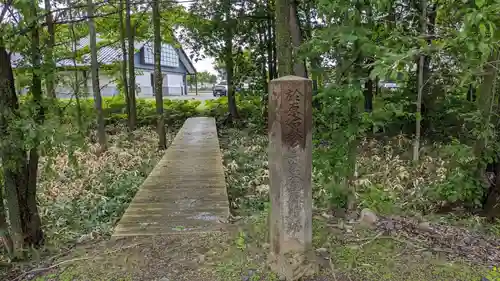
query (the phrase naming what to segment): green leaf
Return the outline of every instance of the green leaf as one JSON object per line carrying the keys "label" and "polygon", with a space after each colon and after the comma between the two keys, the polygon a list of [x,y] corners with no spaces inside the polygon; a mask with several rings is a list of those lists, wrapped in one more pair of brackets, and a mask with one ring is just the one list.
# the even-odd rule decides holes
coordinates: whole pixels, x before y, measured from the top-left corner
{"label": "green leaf", "polygon": [[492,22],[488,22],[488,23],[489,28],[490,36],[494,36],[493,35],[495,32],[496,27]]}
{"label": "green leaf", "polygon": [[480,8],[483,6],[484,6],[485,2],[485,0],[475,0],[476,5],[479,9]]}
{"label": "green leaf", "polygon": [[345,41],[349,41],[350,42],[354,41],[358,39],[358,36],[357,36],[353,34],[347,34],[345,35],[344,35],[342,39]]}
{"label": "green leaf", "polygon": [[469,51],[474,51],[476,49],[474,43],[470,41],[468,41],[466,42],[467,48]]}
{"label": "green leaf", "polygon": [[483,55],[486,56],[490,54],[490,48],[488,44],[481,42],[478,44],[478,48]]}
{"label": "green leaf", "polygon": [[483,37],[484,37],[486,33],[486,25],[485,27],[484,23],[482,23],[479,25],[480,33]]}

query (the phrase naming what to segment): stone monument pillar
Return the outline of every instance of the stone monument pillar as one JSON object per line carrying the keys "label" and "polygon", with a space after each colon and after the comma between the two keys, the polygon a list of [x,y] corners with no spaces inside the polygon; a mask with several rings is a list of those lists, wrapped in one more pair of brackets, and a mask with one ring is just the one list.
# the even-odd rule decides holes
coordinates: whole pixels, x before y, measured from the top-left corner
{"label": "stone monument pillar", "polygon": [[268,155],[269,159],[271,212],[270,217],[270,266],[281,277],[287,280],[296,280],[306,275],[314,273],[312,243],[312,180],[311,176],[312,164],[312,83],[310,79],[294,76],[285,76],[271,81],[269,87],[269,148]]}

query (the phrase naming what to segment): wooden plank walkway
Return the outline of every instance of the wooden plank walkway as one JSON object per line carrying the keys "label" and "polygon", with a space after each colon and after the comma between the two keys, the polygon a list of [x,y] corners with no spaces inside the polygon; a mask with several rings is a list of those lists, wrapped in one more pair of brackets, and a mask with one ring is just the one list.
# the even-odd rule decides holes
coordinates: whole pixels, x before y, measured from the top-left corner
{"label": "wooden plank walkway", "polygon": [[229,214],[229,207],[223,167],[216,126],[214,118],[202,117],[188,118],[184,124],[162,158],[144,182],[116,227],[112,237],[163,235],[169,234],[200,233],[223,231],[224,224],[220,221],[225,221]]}

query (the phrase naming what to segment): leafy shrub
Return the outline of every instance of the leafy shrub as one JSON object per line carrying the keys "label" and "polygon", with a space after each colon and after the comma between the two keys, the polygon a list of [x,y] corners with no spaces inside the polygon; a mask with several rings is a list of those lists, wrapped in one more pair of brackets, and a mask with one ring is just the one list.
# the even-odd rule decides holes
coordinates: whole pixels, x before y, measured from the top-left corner
{"label": "leafy shrub", "polygon": [[373,98],[373,113],[369,116],[371,120],[367,120],[368,122],[372,122],[375,132],[382,130],[389,135],[399,134],[402,132],[412,132],[414,125],[414,118],[413,114],[409,113],[409,107],[411,103],[408,99],[404,98],[403,92],[399,90],[391,91],[381,91],[381,93]]}
{"label": "leafy shrub", "polygon": [[262,100],[260,96],[251,96],[243,97],[237,96],[237,104],[239,112],[240,118],[249,129],[262,133],[267,132],[267,125],[266,127],[267,116],[263,116],[262,108]]}
{"label": "leafy shrub", "polygon": [[374,185],[369,185],[360,190],[359,191],[359,203],[360,207],[368,208],[382,214],[389,214],[395,211],[397,197],[393,191],[389,188],[385,188],[380,185],[376,184]]}
{"label": "leafy shrub", "polygon": [[205,101],[200,111],[203,114],[217,118],[217,121],[221,121],[228,112],[228,98],[226,97],[222,97],[218,99],[209,100]]}
{"label": "leafy shrub", "polygon": [[500,270],[497,266],[493,266],[490,270],[485,277],[485,280],[490,281],[499,281],[500,279]]}
{"label": "leafy shrub", "polygon": [[360,88],[353,85],[342,87],[334,87],[328,88],[318,94],[315,98],[315,103],[318,105],[313,114],[314,126],[313,142],[317,148],[313,155],[313,164],[320,172],[316,176],[315,182],[317,182],[320,189],[319,194],[326,193],[327,196],[321,196],[317,198],[327,199],[328,204],[343,205],[347,199],[344,194],[348,192],[347,183],[354,177],[356,160],[358,140],[365,130],[365,125],[361,117],[362,107],[361,99],[362,95]]}
{"label": "leafy shrub", "polygon": [[455,139],[466,144],[473,144],[477,139],[477,134],[474,133],[474,128],[480,127],[480,120],[476,102],[466,100],[459,94],[467,92],[465,91],[451,93],[447,93],[435,101],[432,109],[429,109],[427,114],[428,120],[427,122],[429,129],[426,135],[435,140],[450,142]]}
{"label": "leafy shrub", "polygon": [[[350,193],[347,186],[344,184],[332,181],[323,186],[327,196],[322,197],[327,200],[326,201],[328,207],[332,209],[342,209],[347,208],[348,200]],[[320,200],[322,199],[316,191],[315,194],[315,202],[321,203],[322,201],[325,202],[325,200]]]}
{"label": "leafy shrub", "polygon": [[481,207],[484,190],[483,183],[479,182],[476,176],[477,162],[473,152],[472,147],[456,142],[444,146],[439,149],[440,158],[446,159],[446,169],[444,178],[430,185],[427,190],[427,196],[430,200],[434,200],[442,204],[449,203],[461,203],[468,207]]}
{"label": "leafy shrub", "polygon": [[[180,127],[187,118],[199,116],[209,116],[214,117],[219,121],[223,120],[228,112],[228,104],[227,97],[222,97],[218,99],[208,100],[203,102],[196,100],[171,100],[167,99],[163,102],[165,121],[166,125],[176,128]],[[263,120],[260,110],[260,99],[257,97],[249,97],[241,98],[237,97],[237,105],[241,119],[238,123],[248,124],[257,128],[262,128]],[[106,124],[123,124],[127,123],[126,104],[123,97],[118,96],[103,98],[103,108]],[[139,126],[156,125],[156,102],[152,99],[137,99],[136,105],[137,113],[137,122]],[[86,123],[95,124],[95,118],[94,103],[93,99],[82,99],[80,103],[80,109],[83,119],[87,121]],[[78,107],[73,99],[62,107],[66,115],[66,122],[71,123],[76,119]]]}

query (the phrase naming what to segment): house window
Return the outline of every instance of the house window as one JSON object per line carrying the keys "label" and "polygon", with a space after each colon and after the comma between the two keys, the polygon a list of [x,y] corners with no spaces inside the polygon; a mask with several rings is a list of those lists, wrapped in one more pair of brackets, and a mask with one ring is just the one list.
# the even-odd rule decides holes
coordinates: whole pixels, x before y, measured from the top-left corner
{"label": "house window", "polygon": [[147,45],[145,45],[144,48],[144,62],[147,64],[154,64],[154,52],[152,47]]}
{"label": "house window", "polygon": [[[162,66],[171,67],[178,67],[179,65],[179,59],[178,54],[174,47],[170,45],[166,44],[162,44],[161,50],[161,54],[160,63]],[[144,63],[149,64],[154,64],[154,51],[151,45],[152,44],[146,44],[144,47]]]}

